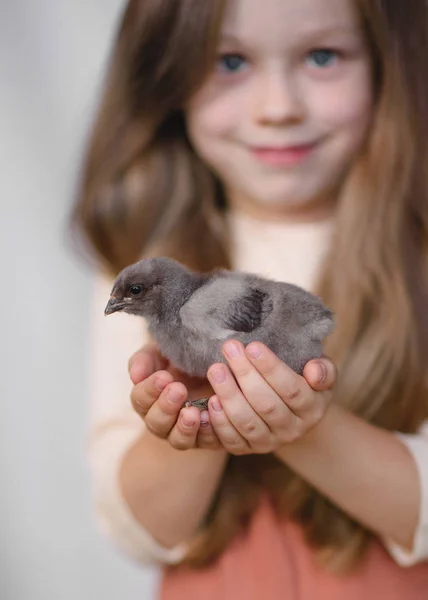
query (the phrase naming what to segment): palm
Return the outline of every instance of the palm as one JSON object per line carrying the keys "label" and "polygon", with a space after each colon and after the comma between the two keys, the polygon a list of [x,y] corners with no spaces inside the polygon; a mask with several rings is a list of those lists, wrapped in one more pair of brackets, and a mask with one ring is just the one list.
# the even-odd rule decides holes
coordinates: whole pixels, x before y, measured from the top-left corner
{"label": "palm", "polygon": [[192,401],[201,398],[213,396],[213,390],[207,379],[198,378],[194,377],[190,377],[169,364],[166,369],[168,371],[173,375],[175,381],[178,381],[184,384],[189,393],[188,400]]}

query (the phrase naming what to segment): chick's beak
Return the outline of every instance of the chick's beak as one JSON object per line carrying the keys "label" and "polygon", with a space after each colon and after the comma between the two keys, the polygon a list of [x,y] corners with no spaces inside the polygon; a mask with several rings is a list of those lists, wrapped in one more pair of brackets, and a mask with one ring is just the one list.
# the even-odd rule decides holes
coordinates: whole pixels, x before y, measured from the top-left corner
{"label": "chick's beak", "polygon": [[118,298],[111,296],[106,306],[104,313],[106,316],[118,311],[122,310],[125,307],[126,303],[122,301]]}

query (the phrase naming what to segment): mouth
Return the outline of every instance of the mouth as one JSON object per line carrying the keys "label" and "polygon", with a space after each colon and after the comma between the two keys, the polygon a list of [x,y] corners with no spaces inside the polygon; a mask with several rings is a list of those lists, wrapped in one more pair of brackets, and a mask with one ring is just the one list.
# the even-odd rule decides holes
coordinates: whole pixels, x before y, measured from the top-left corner
{"label": "mouth", "polygon": [[106,316],[119,311],[123,310],[130,303],[128,303],[124,301],[120,301],[116,298],[115,297],[111,297],[108,302],[105,308],[104,313]]}
{"label": "mouth", "polygon": [[303,162],[315,149],[319,144],[319,142],[309,142],[311,143],[298,144],[291,146],[249,146],[249,151],[258,161],[268,165],[277,166],[294,166]]}

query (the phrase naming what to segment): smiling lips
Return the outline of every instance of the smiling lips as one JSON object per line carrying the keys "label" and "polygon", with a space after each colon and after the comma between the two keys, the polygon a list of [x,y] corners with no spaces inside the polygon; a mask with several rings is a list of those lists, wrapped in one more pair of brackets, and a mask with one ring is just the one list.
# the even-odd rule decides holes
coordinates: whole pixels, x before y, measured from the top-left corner
{"label": "smiling lips", "polygon": [[318,143],[311,143],[309,144],[305,144],[293,146],[275,147],[258,147],[250,146],[249,149],[252,155],[259,161],[266,164],[276,166],[291,166],[296,165],[303,161],[314,150]]}

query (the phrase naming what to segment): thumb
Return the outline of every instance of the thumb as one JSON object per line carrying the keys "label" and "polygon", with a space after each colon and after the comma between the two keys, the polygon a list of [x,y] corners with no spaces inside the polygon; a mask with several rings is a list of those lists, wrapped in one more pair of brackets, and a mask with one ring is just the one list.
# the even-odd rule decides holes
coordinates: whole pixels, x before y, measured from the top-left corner
{"label": "thumb", "polygon": [[134,385],[144,380],[156,371],[166,368],[168,361],[161,355],[157,346],[153,343],[148,343],[130,357],[128,364],[128,371],[131,379]]}
{"label": "thumb", "polygon": [[311,387],[316,391],[322,391],[330,389],[333,387],[337,379],[337,368],[333,362],[327,357],[324,356],[319,359],[318,358],[307,362],[303,370],[303,376]]}

